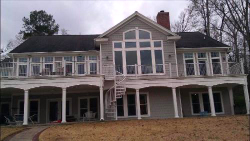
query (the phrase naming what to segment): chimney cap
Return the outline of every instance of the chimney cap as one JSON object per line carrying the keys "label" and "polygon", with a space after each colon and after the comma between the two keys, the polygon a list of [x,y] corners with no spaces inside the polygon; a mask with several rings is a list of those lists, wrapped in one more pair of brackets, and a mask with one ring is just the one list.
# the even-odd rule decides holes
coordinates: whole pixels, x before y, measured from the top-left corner
{"label": "chimney cap", "polygon": [[162,12],[164,12],[164,10],[159,11]]}

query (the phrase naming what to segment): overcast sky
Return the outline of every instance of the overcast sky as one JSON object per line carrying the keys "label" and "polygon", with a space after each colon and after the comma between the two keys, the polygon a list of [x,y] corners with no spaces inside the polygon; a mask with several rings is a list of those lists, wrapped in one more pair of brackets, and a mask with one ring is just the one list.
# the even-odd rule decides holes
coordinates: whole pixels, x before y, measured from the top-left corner
{"label": "overcast sky", "polygon": [[104,32],[121,21],[125,18],[137,11],[144,15],[148,17],[152,17],[156,16],[159,11],[162,10],[170,12],[170,21],[172,22],[177,19],[181,11],[186,8],[188,4],[187,0],[175,0],[153,1],[114,1],[116,0],[108,1],[72,1],[68,0],[62,1],[58,0],[54,1],[42,0],[44,1],[32,1],[28,0],[24,1],[9,0],[1,1],[1,47],[6,46],[9,40],[14,38],[22,28],[23,23],[22,20],[23,17],[29,17],[30,12],[34,10],[45,10],[48,14],[52,14],[57,23],[60,25],[60,29],[63,28],[68,30],[68,34],[76,35],[83,34],[100,34]]}

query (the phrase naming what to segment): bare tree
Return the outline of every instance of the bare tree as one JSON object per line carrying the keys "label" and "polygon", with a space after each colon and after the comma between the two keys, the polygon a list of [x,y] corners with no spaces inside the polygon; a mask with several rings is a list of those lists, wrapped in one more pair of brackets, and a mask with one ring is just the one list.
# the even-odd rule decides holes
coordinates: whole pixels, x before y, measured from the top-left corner
{"label": "bare tree", "polygon": [[68,32],[69,31],[63,28],[59,31],[61,31],[61,35],[68,35],[67,31]]}

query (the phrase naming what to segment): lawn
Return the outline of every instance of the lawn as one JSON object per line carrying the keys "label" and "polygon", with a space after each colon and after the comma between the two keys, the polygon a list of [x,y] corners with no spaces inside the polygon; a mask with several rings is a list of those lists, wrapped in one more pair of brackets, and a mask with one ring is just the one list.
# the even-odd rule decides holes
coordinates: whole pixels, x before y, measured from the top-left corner
{"label": "lawn", "polygon": [[229,116],[225,117],[215,117],[193,118],[168,119],[154,120],[140,120],[118,121],[101,122],[87,123],[81,123],[66,125],[52,126],[44,131],[39,137],[40,141],[53,141],[64,140],[68,141],[89,140],[103,140],[114,141],[118,140],[129,141],[146,140],[144,141],[175,140],[181,141],[188,140],[243,140],[249,140],[249,121],[248,116]]}
{"label": "lawn", "polygon": [[27,128],[25,127],[20,127],[22,126],[17,127],[13,126],[9,127],[11,126],[1,126],[0,129],[1,133],[0,136],[1,138],[0,139],[1,141],[8,136],[12,135],[13,134],[21,131]]}

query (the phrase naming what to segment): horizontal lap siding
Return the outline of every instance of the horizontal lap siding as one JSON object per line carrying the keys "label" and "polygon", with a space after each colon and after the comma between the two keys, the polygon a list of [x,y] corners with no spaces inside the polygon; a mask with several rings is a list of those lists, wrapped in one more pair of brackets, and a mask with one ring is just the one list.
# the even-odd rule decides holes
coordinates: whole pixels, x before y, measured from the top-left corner
{"label": "horizontal lap siding", "polygon": [[173,105],[172,90],[169,88],[148,88],[141,91],[145,92],[149,92],[149,96],[150,110],[151,114],[150,118],[173,118],[174,116],[174,109]]}
{"label": "horizontal lap siding", "polygon": [[[101,47],[102,55],[103,65],[112,65],[113,63],[113,48],[112,41],[122,41],[123,39],[123,32],[124,32],[131,29],[135,29],[135,27],[138,27],[139,29],[143,29],[147,30],[151,32],[152,38],[154,40],[163,40],[163,52],[165,60],[164,61],[167,67],[168,65],[168,63],[176,63],[175,56],[175,45],[174,41],[167,41],[167,35],[166,35],[142,21],[139,19],[135,18],[131,20],[126,25],[115,31],[107,36],[109,40],[107,44],[102,44]],[[172,66],[173,76],[176,76],[176,67]],[[166,67],[166,73],[169,74],[169,69],[170,68]],[[107,61],[107,55],[109,59]],[[168,56],[170,55],[171,57]]]}
{"label": "horizontal lap siding", "polygon": [[177,53],[177,57],[178,71],[180,77],[185,76],[184,65],[183,57],[183,53]]}
{"label": "horizontal lap siding", "polygon": [[[209,90],[205,88],[201,89],[202,88],[181,88],[181,97],[183,112],[183,116],[187,117],[192,116],[193,116],[192,113],[191,108],[190,93],[193,92],[206,92]],[[213,88],[213,91],[220,92],[221,90],[222,94],[222,98],[224,109],[224,115],[230,115],[231,113],[230,103],[229,96],[227,88]],[[221,115],[220,113],[219,115]]]}

